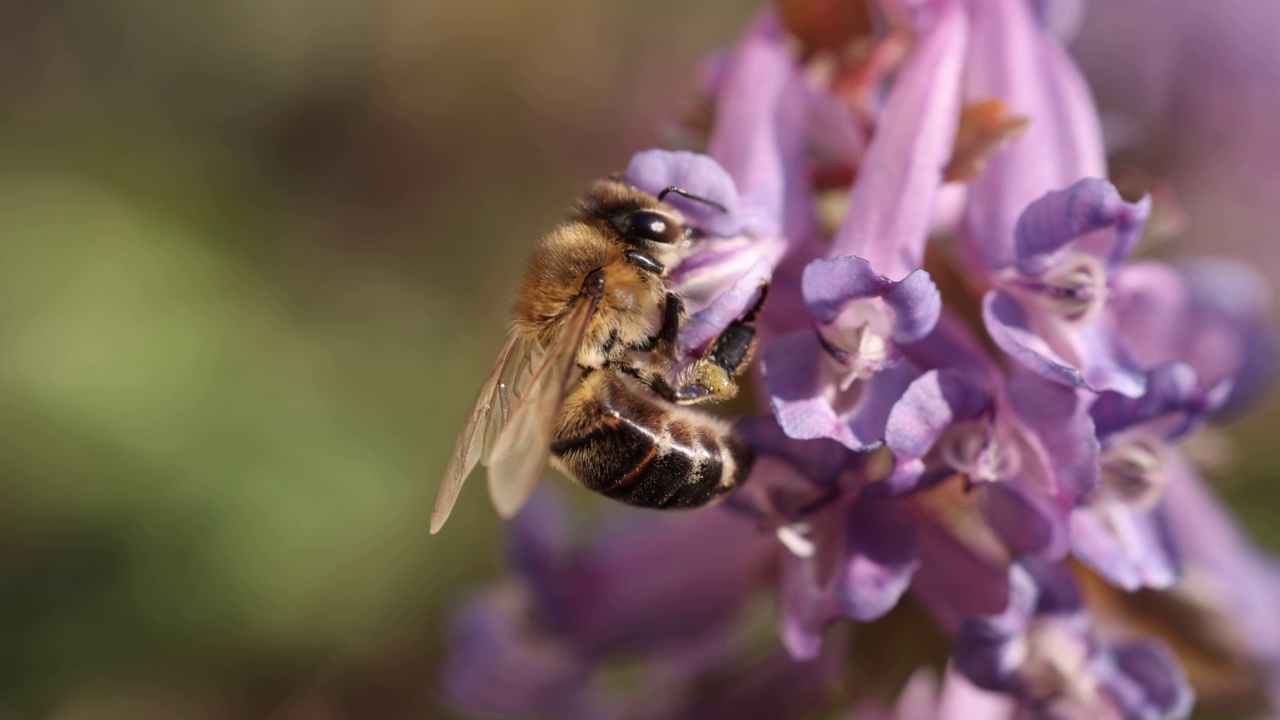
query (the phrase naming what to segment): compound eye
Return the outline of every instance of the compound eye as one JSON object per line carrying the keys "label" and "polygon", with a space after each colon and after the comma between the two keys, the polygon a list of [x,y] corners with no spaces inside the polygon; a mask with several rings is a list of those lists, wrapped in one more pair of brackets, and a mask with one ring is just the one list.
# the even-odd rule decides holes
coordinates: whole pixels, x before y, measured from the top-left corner
{"label": "compound eye", "polygon": [[676,243],[683,239],[685,234],[684,228],[668,216],[654,211],[639,210],[626,215],[620,224],[620,230],[624,236],[634,239],[641,239],[666,244]]}

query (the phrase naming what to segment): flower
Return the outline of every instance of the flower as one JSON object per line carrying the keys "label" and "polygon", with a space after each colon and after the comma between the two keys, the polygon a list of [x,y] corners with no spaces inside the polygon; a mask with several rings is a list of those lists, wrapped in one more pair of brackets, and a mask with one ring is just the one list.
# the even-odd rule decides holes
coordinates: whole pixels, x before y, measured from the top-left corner
{"label": "flower", "polygon": [[874,446],[883,433],[888,399],[901,393],[915,369],[898,363],[897,346],[917,341],[933,328],[941,308],[941,298],[928,273],[920,269],[934,202],[957,130],[958,90],[965,43],[965,13],[960,2],[942,2],[935,17],[919,17],[916,26],[922,39],[884,104],[883,132],[874,135],[861,160],[857,178],[849,193],[849,207],[825,257],[805,266],[801,280],[802,297],[817,323],[817,334],[797,329],[771,344],[763,358],[762,369],[775,415],[788,434],[801,439],[830,438],[856,450]]}
{"label": "flower", "polygon": [[1137,242],[1149,209],[1149,200],[1128,204],[1108,182],[1085,177],[1064,190],[1051,191],[1029,205],[1019,217],[1015,237],[1016,264],[998,270],[997,288],[988,292],[982,301],[985,325],[995,343],[1012,357],[1047,378],[1096,391],[1115,391],[1134,396],[1143,391],[1143,378],[1107,311],[1109,276]]}
{"label": "flower", "polygon": [[[675,184],[716,204],[670,198],[702,235],[669,278],[693,311],[679,339],[687,363],[771,287],[759,322],[761,414],[738,424],[758,457],[749,481],[718,506],[676,521],[612,510],[619,529],[569,543],[536,507],[516,520],[511,557],[518,583],[489,591],[464,609],[446,685],[455,701],[476,709],[586,717],[799,717],[811,712],[854,712],[857,718],[1187,717],[1197,694],[1209,703],[1257,695],[1280,712],[1280,565],[1252,545],[1191,464],[1197,433],[1243,413],[1268,385],[1277,351],[1267,329],[1270,294],[1258,274],[1226,259],[1159,260],[1143,254],[1159,195],[1134,197],[1109,179],[1102,123],[1086,82],[1061,43],[1081,25],[1081,2],[1041,0],[790,0],[757,14],[736,46],[709,61],[704,86],[716,104],[705,152],[650,150],[634,156],[624,178],[652,194]],[[847,659],[896,656],[930,632],[941,647],[865,678],[841,676]],[[602,681],[623,657],[638,685],[620,690]],[[775,621],[776,638],[751,635],[752,618]],[[1142,613],[1157,597],[1179,613]],[[881,701],[906,685],[892,710]],[[836,701],[850,682],[860,697]],[[753,614],[770,594],[775,610]],[[887,637],[877,627],[919,634]],[[853,624],[853,641],[834,626]]]}
{"label": "flower", "polygon": [[929,369],[906,390],[889,415],[885,441],[895,460],[895,469],[886,480],[899,494],[924,489],[951,476],[960,475],[970,491],[978,495],[987,523],[1015,553],[1032,552],[1059,559],[1067,552],[1067,512],[1097,481],[1097,445],[1093,424],[1072,392],[1024,372],[1005,378],[955,323],[947,323],[912,352]]}
{"label": "flower", "polygon": [[[462,606],[454,626],[453,652],[441,686],[448,702],[483,712],[507,714],[549,713],[558,717],[607,718],[621,706],[640,708],[656,717],[681,703],[680,697],[699,675],[712,673],[739,655],[745,646],[733,632],[765,567],[768,545],[742,520],[721,510],[681,518],[649,517],[612,530],[583,545],[567,535],[566,508],[553,493],[542,491],[513,521],[508,556],[516,578],[486,590]],[[637,697],[608,683],[613,664],[642,677]],[[688,553],[689,548],[728,546],[732,553]],[[663,698],[644,693],[646,683],[661,683],[666,689]]]}
{"label": "flower", "polygon": [[1182,717],[1190,712],[1193,694],[1168,650],[1156,643],[1113,644],[1102,641],[1092,633],[1071,575],[1063,566],[1025,560],[1010,566],[1009,605],[998,615],[968,618],[956,638],[956,666],[980,688],[1017,694],[1044,716],[1080,715],[1147,718]]}
{"label": "flower", "polygon": [[834,442],[802,443],[788,437],[772,418],[758,418],[743,427],[760,456],[751,487],[728,501],[730,508],[756,521],[761,528],[773,531],[782,543],[780,578],[781,637],[786,648],[796,658],[809,660],[820,655],[822,631],[835,619],[846,618],[864,621],[878,619],[894,607],[907,589],[920,560],[913,524],[899,504],[868,485],[866,464],[854,453]]}

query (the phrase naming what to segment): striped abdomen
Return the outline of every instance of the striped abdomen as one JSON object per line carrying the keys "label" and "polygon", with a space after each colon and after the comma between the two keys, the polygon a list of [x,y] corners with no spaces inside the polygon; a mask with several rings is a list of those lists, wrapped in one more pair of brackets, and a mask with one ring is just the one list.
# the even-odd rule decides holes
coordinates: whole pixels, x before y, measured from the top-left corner
{"label": "striped abdomen", "polygon": [[701,412],[667,403],[619,372],[606,368],[587,375],[565,401],[551,449],[557,465],[587,488],[633,505],[657,508],[695,507],[714,501],[742,483],[749,473],[754,459],[753,451],[725,422]]}

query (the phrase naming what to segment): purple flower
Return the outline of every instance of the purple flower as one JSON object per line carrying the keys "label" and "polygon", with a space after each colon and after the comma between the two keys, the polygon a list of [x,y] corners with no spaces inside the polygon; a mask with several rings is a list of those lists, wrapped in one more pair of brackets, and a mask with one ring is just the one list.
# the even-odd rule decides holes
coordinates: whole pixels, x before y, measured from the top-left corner
{"label": "purple flower", "polygon": [[[1072,514],[1072,533],[1075,553],[1113,583],[1130,590],[1141,587],[1170,588],[1179,577],[1180,561],[1161,501],[1168,482],[1171,443],[1195,430],[1206,418],[1230,402],[1238,407],[1255,394],[1271,362],[1272,349],[1258,321],[1268,301],[1260,280],[1245,268],[1218,261],[1200,262],[1183,271],[1155,262],[1131,262],[1116,273],[1111,298],[1117,331],[1132,342],[1136,361],[1148,367],[1143,394],[1135,398],[1112,392],[1101,393],[1089,408],[1102,446],[1100,484]],[[1247,395],[1235,394],[1235,387],[1247,388]]]}
{"label": "purple flower", "polygon": [[997,273],[998,289],[990,291],[983,300],[983,314],[987,330],[998,346],[1023,365],[1056,382],[1097,391],[1113,391],[1132,396],[1142,393],[1144,382],[1141,371],[1114,326],[1114,319],[1106,313],[1109,276],[1115,266],[1128,254],[1139,236],[1149,210],[1149,200],[1131,204],[1123,200],[1113,186],[1099,179],[1082,179],[1064,190],[1050,192],[1029,205],[1018,219],[1014,262]]}
{"label": "purple flower", "polygon": [[1014,693],[1042,714],[1051,717],[1078,713],[1111,714],[1126,718],[1180,718],[1189,715],[1194,695],[1179,667],[1164,646],[1148,642],[1117,644],[1102,642],[1091,628],[1078,591],[1066,566],[1025,560],[1010,567],[1009,604],[999,615],[969,618],[956,637],[956,667],[979,688]]}
{"label": "purple flower", "polygon": [[848,211],[830,246],[827,259],[815,260],[802,270],[801,294],[816,322],[817,334],[799,329],[773,341],[766,350],[762,365],[774,412],[786,433],[798,439],[831,438],[853,449],[865,449],[880,442],[888,409],[887,400],[899,393],[916,371],[898,360],[897,346],[917,341],[932,329],[941,311],[941,298],[928,273],[920,269],[936,198],[955,137],[959,103],[958,91],[965,43],[966,16],[960,1],[942,0],[930,4],[933,13],[920,13],[915,24],[921,40],[885,101],[879,127],[861,160],[857,178],[850,191]]}
{"label": "purple flower", "polygon": [[[1128,340],[1135,359],[1141,367],[1160,368],[1183,363],[1195,377],[1194,388],[1187,382],[1186,389],[1145,406],[1166,408],[1184,413],[1185,426],[1169,434],[1176,436],[1194,427],[1204,416],[1237,414],[1265,393],[1275,367],[1276,351],[1267,323],[1271,302],[1270,290],[1263,278],[1249,266],[1229,258],[1193,258],[1173,266],[1151,261],[1134,261],[1121,267],[1112,281],[1112,299],[1117,331]],[[1158,411],[1146,410],[1147,415],[1159,415]]]}
{"label": "purple flower", "polygon": [[988,524],[1015,553],[1032,552],[1059,559],[1067,550],[1067,512],[1096,482],[1097,446],[1092,423],[1073,392],[1025,373],[1006,380],[955,322],[946,322],[930,337],[911,350],[923,367],[933,366],[910,385],[890,412],[885,439],[896,465],[884,482],[896,493],[917,491],[959,474],[967,488],[977,494]]}
{"label": "purple flower", "polygon": [[744,428],[760,456],[748,487],[728,502],[733,509],[756,520],[761,528],[772,530],[781,542],[780,580],[781,637],[792,656],[807,660],[819,656],[823,629],[836,619],[873,620],[890,611],[906,591],[920,559],[912,522],[898,502],[866,486],[866,468],[857,456],[835,442],[802,443],[788,437],[770,418],[758,418]]}
{"label": "purple flower", "polygon": [[920,370],[896,356],[892,364],[886,363],[891,351],[866,329],[858,352],[850,353],[826,344],[815,330],[800,329],[777,338],[766,347],[762,361],[762,370],[774,413],[779,423],[789,435],[798,439],[832,439],[854,450],[870,449],[880,444],[892,404]]}
{"label": "purple flower", "polygon": [[960,89],[969,29],[965,4],[959,0],[934,0],[918,4],[912,23],[917,34],[917,45],[901,69],[882,107],[875,131],[863,157],[850,193],[848,210],[831,244],[831,256],[856,255],[881,274],[899,280],[922,267],[925,244],[932,221],[934,206],[955,141],[961,100]]}
{"label": "purple flower", "polygon": [[813,513],[803,527],[804,540],[813,548],[807,552],[791,546],[783,554],[780,575],[783,644],[794,657],[805,659],[819,655],[822,632],[829,623],[840,618],[865,621],[878,619],[890,611],[906,591],[919,562],[920,553],[910,517],[894,501],[876,497],[874,493],[864,491],[855,498],[835,503],[819,512]]}
{"label": "purple flower", "polygon": [[744,208],[758,235],[795,237],[812,231],[813,219],[804,164],[806,126],[814,99],[803,78],[801,68],[787,46],[784,31],[774,11],[761,11],[721,70],[715,94],[720,119],[708,141],[708,152],[731,173],[742,195]]}
{"label": "purple flower", "polygon": [[[586,546],[573,542],[566,532],[565,509],[544,491],[514,520],[509,557],[520,582],[496,586],[463,608],[455,625],[454,651],[444,675],[443,688],[450,702],[477,711],[516,714],[544,713],[587,718],[601,717],[618,704],[662,714],[668,701],[678,707],[681,687],[702,672],[718,667],[736,652],[732,630],[763,570],[769,544],[734,514],[714,510],[683,518],[650,516],[625,523]],[[632,657],[639,671],[668,686],[667,698],[616,696],[599,689],[600,673],[611,661]],[[732,553],[688,553],[689,549],[709,545],[731,547]]]}
{"label": "purple flower", "polygon": [[[1232,673],[1247,672],[1280,708],[1280,565],[1253,546],[1195,473],[1178,444],[1242,411],[1267,388],[1277,354],[1268,327],[1270,292],[1255,272],[1226,260],[1158,261],[1139,257],[1157,196],[1130,200],[1109,179],[1100,119],[1088,87],[1061,43],[1081,25],[1082,0],[877,0],[868,4],[785,0],[782,10],[763,9],[734,46],[709,61],[704,86],[716,108],[705,152],[652,150],[636,154],[623,177],[651,194],[676,185],[713,203],[667,197],[700,233],[668,278],[692,312],[679,337],[687,362],[770,289],[760,319],[759,414],[738,424],[758,456],[750,479],[717,507],[674,520],[618,510],[609,529],[580,540],[544,501],[515,521],[509,560],[516,579],[475,598],[460,615],[444,689],[458,705],[487,712],[630,719],[794,717],[826,709],[850,654],[864,662],[878,647],[864,624],[914,622],[950,642],[952,659],[940,684],[927,669],[889,683],[873,677],[853,712],[860,718],[1174,718],[1188,716],[1195,695],[1176,657],[1150,634],[1176,639],[1193,629],[1121,611],[1161,596],[1193,609]],[[636,681],[620,689],[607,680],[621,662]],[[917,638],[894,636],[895,652],[912,648]],[[892,708],[880,702],[906,681]]]}

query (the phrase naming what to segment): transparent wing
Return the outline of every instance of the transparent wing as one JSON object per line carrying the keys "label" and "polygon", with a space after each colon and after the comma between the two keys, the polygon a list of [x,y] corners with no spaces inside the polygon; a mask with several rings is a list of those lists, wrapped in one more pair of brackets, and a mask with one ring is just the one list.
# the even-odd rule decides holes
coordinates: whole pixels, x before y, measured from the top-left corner
{"label": "transparent wing", "polygon": [[498,436],[486,461],[491,499],[500,517],[511,518],[523,506],[543,473],[549,455],[552,435],[571,378],[575,375],[577,355],[587,328],[598,304],[599,299],[583,295],[574,308],[562,331],[537,364],[526,390],[520,395],[507,423]]}
{"label": "transparent wing", "polygon": [[440,486],[430,521],[430,531],[433,535],[439,531],[449,516],[464,482],[509,417],[513,393],[518,389],[521,378],[527,380],[530,353],[533,344],[512,334],[502,349],[466,420],[457,440]]}

